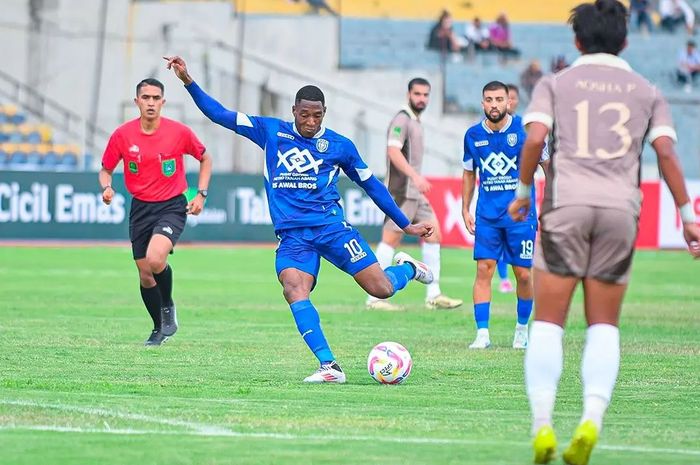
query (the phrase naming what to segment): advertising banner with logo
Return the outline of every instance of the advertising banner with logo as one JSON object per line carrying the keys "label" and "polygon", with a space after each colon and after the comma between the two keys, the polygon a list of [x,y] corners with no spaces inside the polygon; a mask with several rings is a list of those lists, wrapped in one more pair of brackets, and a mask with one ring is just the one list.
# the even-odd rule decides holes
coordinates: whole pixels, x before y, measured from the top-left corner
{"label": "advertising banner with logo", "polygon": [[[658,246],[661,248],[685,248],[686,244],[682,235],[682,224],[679,211],[676,207],[672,196],[667,186],[663,184],[660,189],[659,228]],[[690,199],[695,211],[696,217],[700,217],[700,180],[687,181],[687,186]]]}
{"label": "advertising banner with logo", "polygon": [[[82,240],[128,240],[128,218],[131,199],[125,190],[122,175],[115,175],[114,184],[116,194],[111,205],[107,206],[102,203],[96,173],[14,172],[0,170],[0,239],[9,240],[51,239]],[[204,211],[198,216],[190,216],[180,241],[235,241],[272,242],[276,240],[272,227],[261,175],[214,174]],[[656,181],[642,183],[643,202],[637,246],[641,248],[684,248],[679,215],[667,187]],[[428,196],[440,223],[444,246],[473,246],[473,237],[467,232],[462,217],[461,178],[430,178],[433,187]],[[347,221],[359,229],[370,243],[376,243],[380,238],[384,215],[361,189],[345,177],[338,182]],[[687,183],[696,214],[700,216],[700,180]],[[542,197],[543,181],[537,184],[538,199]],[[196,187],[196,174],[189,177],[189,184]],[[476,204],[477,196],[475,191],[472,214]]]}
{"label": "advertising banner with logo", "polygon": [[[461,247],[473,245],[473,236],[467,232],[462,216],[462,180],[458,178],[430,178],[433,187],[427,196],[436,213],[442,231],[443,239],[442,244],[446,246],[457,246]],[[640,229],[636,247],[645,248],[655,248],[659,246],[659,182],[642,182],[642,192],[644,197],[643,206],[640,218]],[[540,180],[536,183],[538,206],[544,190],[544,181]],[[470,208],[473,215],[478,197],[478,185]],[[700,196],[700,181],[693,183],[689,183],[689,190],[693,184],[697,186],[696,194]],[[678,247],[679,245],[669,239],[666,246]],[[696,200],[696,210],[700,207],[700,203]],[[673,204],[671,199],[671,208]]]}
{"label": "advertising banner with logo", "polygon": [[[37,239],[128,240],[128,219],[131,199],[124,187],[123,176],[115,174],[113,185],[117,192],[110,206],[103,205],[96,173],[14,172],[0,171],[0,239]],[[262,176],[250,175],[215,174],[212,178],[205,208],[199,216],[188,216],[187,226],[180,241],[239,241],[272,242],[276,241],[269,214]],[[361,231],[370,242],[379,241],[384,215],[364,192],[345,177],[338,182],[347,220]],[[196,175],[189,176],[189,184],[196,187]]]}

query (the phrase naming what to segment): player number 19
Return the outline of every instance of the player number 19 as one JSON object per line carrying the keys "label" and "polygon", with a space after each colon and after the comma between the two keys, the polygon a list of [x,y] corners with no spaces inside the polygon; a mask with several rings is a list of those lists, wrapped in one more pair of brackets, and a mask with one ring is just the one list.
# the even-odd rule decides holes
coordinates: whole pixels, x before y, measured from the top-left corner
{"label": "player number 19", "polygon": [[533,253],[534,245],[532,240],[522,240],[521,243],[521,258],[523,258],[532,257]]}

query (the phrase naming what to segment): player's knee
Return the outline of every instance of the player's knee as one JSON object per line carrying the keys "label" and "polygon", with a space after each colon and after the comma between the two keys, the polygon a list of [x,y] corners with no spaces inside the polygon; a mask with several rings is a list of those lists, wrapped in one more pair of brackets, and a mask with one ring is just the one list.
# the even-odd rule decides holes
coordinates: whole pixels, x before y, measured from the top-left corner
{"label": "player's knee", "polygon": [[494,273],[495,267],[495,262],[489,261],[479,261],[477,264],[477,279],[490,279]]}
{"label": "player's knee", "polygon": [[147,254],[146,259],[147,264],[151,272],[152,273],[156,273],[160,272],[164,269],[166,264],[166,260],[154,254]]}
{"label": "player's knee", "polygon": [[155,286],[156,282],[151,272],[146,270],[139,269],[139,275],[140,285],[145,288],[150,288]]}
{"label": "player's knee", "polygon": [[522,285],[530,285],[532,281],[532,278],[530,269],[524,268],[520,268],[515,271],[515,276],[518,283]]}
{"label": "player's knee", "polygon": [[305,300],[309,298],[310,290],[305,286],[300,283],[289,282],[285,282],[283,285],[283,293],[285,300],[289,303]]}

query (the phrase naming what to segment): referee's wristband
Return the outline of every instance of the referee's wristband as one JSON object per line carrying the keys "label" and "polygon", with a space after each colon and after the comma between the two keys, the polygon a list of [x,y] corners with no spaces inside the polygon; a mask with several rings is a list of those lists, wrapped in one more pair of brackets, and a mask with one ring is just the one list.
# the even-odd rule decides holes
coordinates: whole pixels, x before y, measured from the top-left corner
{"label": "referee's wristband", "polygon": [[515,193],[515,199],[525,199],[531,197],[531,192],[532,185],[525,184],[519,180],[516,186]]}
{"label": "referee's wristband", "polygon": [[696,217],[693,206],[692,206],[691,202],[687,202],[687,203],[679,207],[680,215],[681,219],[683,223],[689,223],[693,224],[696,223]]}

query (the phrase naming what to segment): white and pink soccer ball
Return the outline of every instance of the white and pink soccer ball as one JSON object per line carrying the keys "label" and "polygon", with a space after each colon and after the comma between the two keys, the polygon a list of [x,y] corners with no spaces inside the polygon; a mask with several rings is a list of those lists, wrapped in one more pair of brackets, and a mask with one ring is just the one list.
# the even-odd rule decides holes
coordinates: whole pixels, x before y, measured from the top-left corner
{"label": "white and pink soccer ball", "polygon": [[368,372],[376,381],[382,384],[400,384],[410,375],[412,367],[412,359],[410,354],[404,346],[395,342],[382,342],[374,347],[370,352],[368,358]]}

